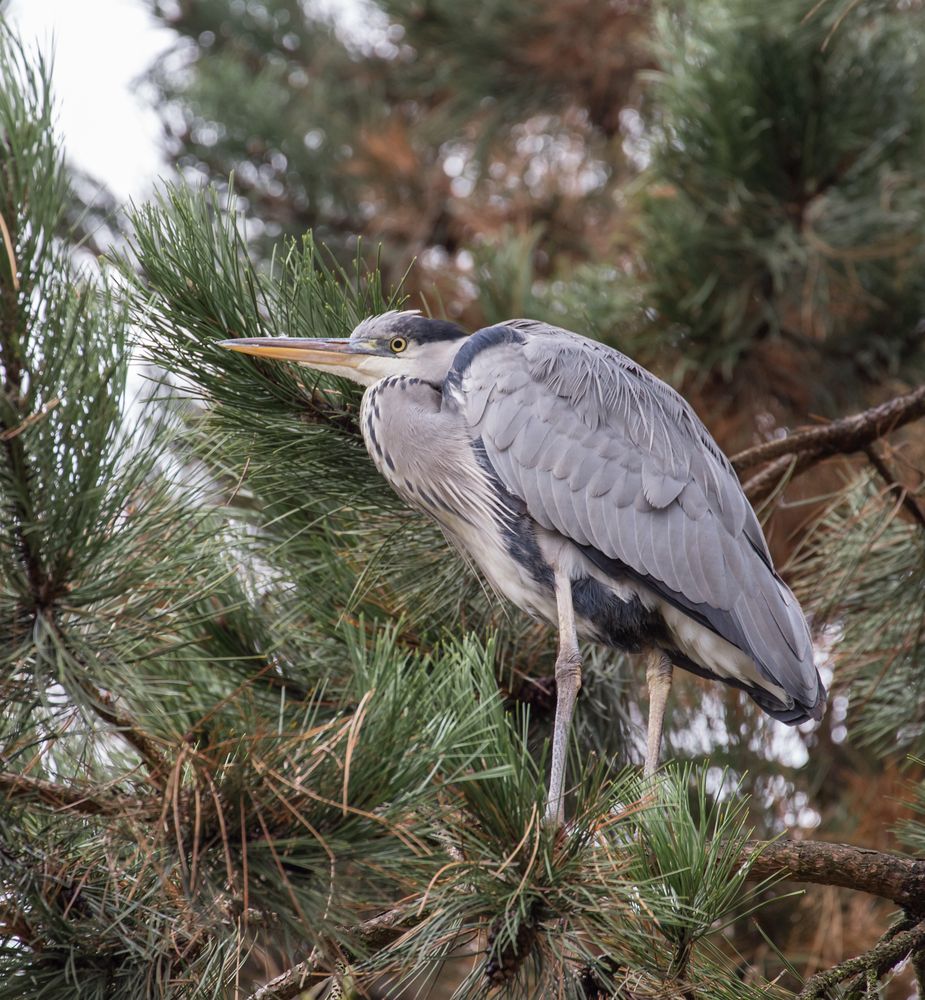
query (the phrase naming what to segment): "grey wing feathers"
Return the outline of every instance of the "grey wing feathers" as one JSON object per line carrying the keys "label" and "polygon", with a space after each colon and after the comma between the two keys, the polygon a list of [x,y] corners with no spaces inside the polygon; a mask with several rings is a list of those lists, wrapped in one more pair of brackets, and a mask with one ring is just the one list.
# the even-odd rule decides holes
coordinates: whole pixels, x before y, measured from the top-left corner
{"label": "grey wing feathers", "polygon": [[774,572],[761,529],[729,463],[691,408],[674,390],[614,350],[564,330],[531,321],[518,320],[474,334],[451,371],[454,398],[505,488],[524,501],[531,516],[538,522],[623,565],[639,577],[656,582],[663,594],[749,655],[766,678],[812,712],[821,696],[808,628],[795,598]]}

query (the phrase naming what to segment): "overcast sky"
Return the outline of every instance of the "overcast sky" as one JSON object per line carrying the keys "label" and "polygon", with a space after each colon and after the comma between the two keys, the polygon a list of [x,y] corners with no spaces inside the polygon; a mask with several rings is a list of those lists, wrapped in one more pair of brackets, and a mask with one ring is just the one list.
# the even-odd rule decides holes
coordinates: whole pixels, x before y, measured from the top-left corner
{"label": "overcast sky", "polygon": [[139,0],[11,0],[4,12],[25,40],[54,53],[53,87],[58,109],[59,126],[69,158],[77,165],[106,183],[119,200],[145,198],[159,173],[165,173],[160,152],[160,130],[158,118],[132,90],[132,84],[172,42],[172,33],[156,23]]}

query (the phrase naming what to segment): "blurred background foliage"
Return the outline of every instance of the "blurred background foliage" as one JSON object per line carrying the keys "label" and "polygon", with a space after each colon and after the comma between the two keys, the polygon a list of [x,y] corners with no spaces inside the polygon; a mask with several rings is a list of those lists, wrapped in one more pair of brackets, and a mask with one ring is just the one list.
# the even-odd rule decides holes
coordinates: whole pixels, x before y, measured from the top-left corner
{"label": "blurred background foliage", "polygon": [[[316,238],[352,257],[358,234],[384,246],[384,273],[394,282],[416,256],[408,291],[475,326],[530,309],[573,326],[582,324],[646,360],[710,371],[752,393],[757,387],[804,412],[847,404],[862,385],[921,363],[922,239],[921,159],[925,124],[920,12],[917,4],[781,2],[770,12],[754,0],[692,4],[496,2],[471,7],[442,0],[358,4],[328,10],[292,0],[164,2],[154,8],[183,38],[151,75],[166,112],[170,151],[187,177],[223,183],[231,173],[251,215],[269,239],[313,229]],[[817,370],[813,385],[799,375],[809,363]]]}
{"label": "blurred background foliage", "polygon": [[[915,423],[863,454],[819,464],[778,491],[762,509],[775,557],[812,616],[831,705],[822,725],[786,730],[725,689],[682,677],[673,692],[665,754],[675,759],[659,807],[641,808],[635,775],[645,695],[636,664],[589,648],[576,728],[572,834],[564,844],[540,824],[544,755],[553,704],[551,630],[493,602],[431,524],[404,508],[375,474],[356,431],[357,387],[219,351],[214,342],[233,335],[346,335],[361,317],[400,304],[451,317],[471,329],[520,314],[550,320],[620,347],[685,392],[728,453],[890,398],[925,380],[925,18],[919,2],[704,0],[495,0],[475,5],[443,0],[150,0],[177,40],[145,80],[164,122],[165,156],[185,182],[130,213],[66,170],[52,134],[46,66],[4,33],[0,99],[0,375],[1,777],[8,807],[0,816],[0,997],[242,997],[315,951],[319,973],[304,988],[350,992],[359,976],[373,995],[470,996],[789,997],[813,974],[873,945],[890,924],[891,904],[828,886],[795,898],[734,873],[743,840],[788,834],[922,854],[925,739],[925,437]],[[914,968],[901,969],[889,984],[823,996],[913,996]],[[149,380],[137,401],[125,394],[132,352]],[[76,244],[108,257],[101,274],[75,263]],[[383,909],[404,934],[368,925]]]}

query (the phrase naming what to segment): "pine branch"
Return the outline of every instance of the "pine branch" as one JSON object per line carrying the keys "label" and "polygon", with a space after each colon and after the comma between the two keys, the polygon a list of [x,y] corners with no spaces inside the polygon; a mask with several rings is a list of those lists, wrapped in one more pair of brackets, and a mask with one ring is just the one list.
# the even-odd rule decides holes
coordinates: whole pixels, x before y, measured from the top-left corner
{"label": "pine branch", "polygon": [[149,776],[153,783],[160,785],[167,772],[167,766],[160,749],[155,741],[140,728],[136,720],[118,707],[112,694],[98,689],[88,682],[81,681],[80,685],[88,700],[90,707],[102,720],[112,726],[137,752],[148,769]]}
{"label": "pine branch", "polygon": [[[324,960],[323,952],[318,948],[314,948],[308,958],[282,973],[253,993],[247,1000],[292,1000],[305,990],[312,977],[317,975]],[[408,907],[396,907],[363,922],[352,930],[351,937],[361,940],[369,948],[374,949],[388,942],[400,933],[409,915]]]}
{"label": "pine branch", "polygon": [[769,462],[769,466],[743,483],[746,494],[753,503],[771,494],[784,474],[796,475],[825,458],[864,450],[875,441],[910,422],[925,416],[925,384],[910,392],[856,414],[841,418],[822,426],[805,428],[783,438],[763,443],[741,452],[731,458],[731,464],[739,476],[748,469]]}
{"label": "pine branch", "polygon": [[[778,842],[748,842],[740,856],[739,865],[750,864],[749,881],[760,881],[782,875],[790,880],[853,889],[893,901],[917,916],[925,899],[925,861],[848,845],[820,842]],[[252,994],[249,1000],[293,1000],[319,972],[324,962],[323,952],[316,948],[309,957],[278,976]],[[874,950],[819,975],[840,974],[829,982],[838,982],[860,970],[871,968],[881,969],[883,974],[921,945],[918,938],[896,936],[891,941],[900,941],[899,945],[884,942]],[[357,926],[352,933],[372,948],[385,944],[405,927],[408,911],[406,907],[398,907]],[[892,961],[894,953],[900,956]]]}
{"label": "pine branch", "polygon": [[128,813],[151,810],[156,812],[158,804],[154,799],[134,799],[130,797],[110,794],[94,788],[77,784],[68,785],[3,770],[0,774],[0,792],[6,793],[7,800],[15,798],[37,799],[55,809],[67,810],[86,815],[124,816]]}
{"label": "pine branch", "polygon": [[801,842],[778,841],[770,843],[754,842],[748,844],[742,854],[742,862],[751,861],[749,879],[761,879],[781,875],[791,880],[847,888],[872,894],[920,912],[925,906],[925,861],[848,845],[811,841]]}
{"label": "pine branch", "polygon": [[876,946],[863,954],[847,960],[831,969],[816,974],[808,981],[798,995],[798,1000],[819,1000],[829,988],[845,980],[866,972],[873,972],[878,978],[884,975],[912,953],[925,946],[925,919],[916,924],[910,929],[896,933],[888,932]]}
{"label": "pine branch", "polygon": [[[141,729],[138,723],[133,717],[117,706],[114,696],[110,692],[101,690],[87,678],[76,678],[75,685],[83,696],[85,702],[98,717],[116,730],[123,739],[136,750],[147,769],[150,780],[156,785],[161,785],[168,770],[167,764],[156,741]],[[67,645],[67,638],[52,616],[46,616],[46,623],[62,645]]]}

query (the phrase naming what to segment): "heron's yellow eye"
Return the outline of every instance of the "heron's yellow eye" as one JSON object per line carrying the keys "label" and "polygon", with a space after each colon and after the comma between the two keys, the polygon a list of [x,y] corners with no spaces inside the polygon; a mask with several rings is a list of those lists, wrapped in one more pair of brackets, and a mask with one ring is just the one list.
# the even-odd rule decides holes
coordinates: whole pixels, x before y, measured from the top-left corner
{"label": "heron's yellow eye", "polygon": [[390,348],[392,352],[397,354],[402,352],[407,348],[408,344],[406,339],[402,337],[395,337],[390,342]]}

